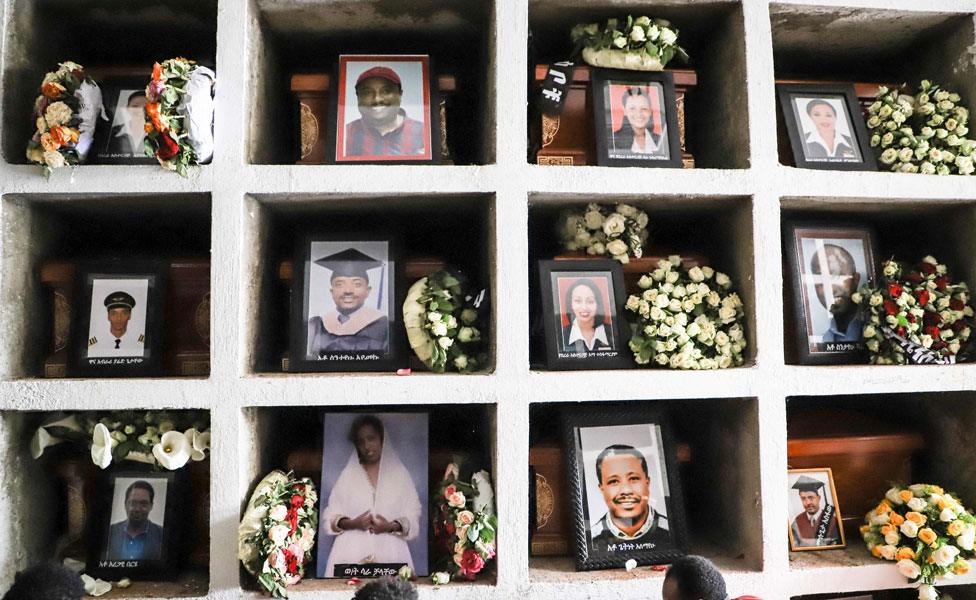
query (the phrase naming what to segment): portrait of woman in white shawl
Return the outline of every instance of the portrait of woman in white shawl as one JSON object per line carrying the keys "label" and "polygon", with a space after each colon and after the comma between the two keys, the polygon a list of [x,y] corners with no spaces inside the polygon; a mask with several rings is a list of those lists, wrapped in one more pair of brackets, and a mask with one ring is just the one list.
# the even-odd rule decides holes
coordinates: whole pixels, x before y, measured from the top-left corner
{"label": "portrait of woman in white shawl", "polygon": [[406,564],[418,575],[427,575],[427,500],[425,491],[427,479],[427,414],[326,414],[324,428],[322,485],[324,502],[321,506],[318,577],[376,576],[384,573],[372,571],[378,568],[395,570]]}

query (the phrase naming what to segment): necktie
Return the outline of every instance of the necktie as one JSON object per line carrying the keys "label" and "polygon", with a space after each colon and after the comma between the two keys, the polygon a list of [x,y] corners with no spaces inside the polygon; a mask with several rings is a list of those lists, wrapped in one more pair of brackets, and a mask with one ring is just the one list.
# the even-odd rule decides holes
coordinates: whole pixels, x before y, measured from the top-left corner
{"label": "necktie", "polygon": [[116,339],[115,342],[115,349],[119,349],[121,340],[120,339]]}

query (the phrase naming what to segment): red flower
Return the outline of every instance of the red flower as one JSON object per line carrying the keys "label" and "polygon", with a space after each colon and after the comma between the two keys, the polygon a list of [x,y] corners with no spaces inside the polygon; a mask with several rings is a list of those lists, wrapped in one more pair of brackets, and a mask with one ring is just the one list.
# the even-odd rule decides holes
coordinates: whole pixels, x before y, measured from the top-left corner
{"label": "red flower", "polygon": [[162,160],[169,160],[175,157],[179,152],[179,146],[167,133],[163,132],[158,136],[159,146],[156,152],[157,157]]}
{"label": "red flower", "polygon": [[919,273],[915,271],[910,271],[905,277],[905,279],[912,283],[920,283],[923,279]]}
{"label": "red flower", "polygon": [[923,317],[923,323],[926,327],[937,326],[941,324],[941,318],[939,314],[935,312],[926,311]]}
{"label": "red flower", "polygon": [[884,302],[884,307],[888,315],[894,315],[898,313],[898,306],[894,301],[886,299]]}
{"label": "red flower", "polygon": [[467,577],[471,577],[481,571],[485,564],[485,563],[479,552],[470,548],[465,550],[461,558],[459,566],[461,570],[461,574]]}
{"label": "red flower", "polygon": [[906,330],[903,326],[899,326],[896,331],[897,335],[904,337],[906,336]]}
{"label": "red flower", "polygon": [[926,262],[922,262],[920,265],[921,270],[928,275],[934,274],[936,271],[936,266],[930,263]]}
{"label": "red flower", "polygon": [[446,533],[450,536],[454,536],[456,532],[456,528],[454,524],[450,522],[448,522],[444,524],[444,525]]}
{"label": "red flower", "polygon": [[282,551],[284,555],[286,560],[287,570],[289,574],[297,574],[299,570],[298,558],[293,554],[285,547]]}
{"label": "red flower", "polygon": [[911,313],[907,314],[907,320],[911,323],[915,323],[917,319],[915,315]]}
{"label": "red flower", "polygon": [[941,340],[934,342],[931,347],[932,350],[937,351],[941,350],[949,346],[948,345],[947,343]]}
{"label": "red flower", "polygon": [[940,339],[940,329],[935,326],[931,326],[924,329],[925,333],[932,337],[934,341]]}
{"label": "red flower", "polygon": [[292,496],[290,503],[291,506],[296,509],[300,507],[304,504],[304,498],[300,495],[296,494]]}
{"label": "red flower", "polygon": [[929,290],[923,289],[915,293],[917,300],[920,307],[924,307],[928,304],[930,297]]}
{"label": "red flower", "polygon": [[962,300],[957,298],[950,299],[950,308],[955,311],[959,311],[964,310],[965,304]]}
{"label": "red flower", "polygon": [[951,325],[951,329],[955,332],[958,332],[967,327],[967,322],[961,319],[956,321]]}
{"label": "red flower", "polygon": [[940,290],[945,290],[950,282],[948,276],[943,276],[935,279],[936,288]]}
{"label": "red flower", "polygon": [[888,287],[889,293],[892,298],[898,298],[902,293],[903,289],[901,285],[897,283],[890,283]]}
{"label": "red flower", "polygon": [[290,528],[289,535],[293,535],[297,529],[298,521],[297,508],[293,507],[288,509],[286,519],[290,523]]}

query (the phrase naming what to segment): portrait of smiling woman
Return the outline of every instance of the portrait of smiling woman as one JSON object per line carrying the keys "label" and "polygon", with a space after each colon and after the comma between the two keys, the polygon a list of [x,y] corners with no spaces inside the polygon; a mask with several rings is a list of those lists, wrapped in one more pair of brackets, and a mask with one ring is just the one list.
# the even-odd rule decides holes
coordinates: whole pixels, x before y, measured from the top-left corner
{"label": "portrait of smiling woman", "polygon": [[[833,159],[859,161],[858,151],[851,137],[838,129],[838,111],[834,103],[840,104],[839,99],[832,102],[823,98],[804,99],[799,97],[795,100],[799,103],[805,103],[804,109],[814,128],[805,128],[804,151],[808,160],[827,159]],[[850,131],[844,114],[845,120],[842,126],[843,130]]]}
{"label": "portrait of smiling woman", "polygon": [[591,278],[579,278],[569,286],[564,298],[564,309],[563,320],[569,323],[562,328],[562,339],[564,349],[569,352],[589,352],[601,350],[612,350],[614,346],[612,328],[604,326],[609,323],[603,298],[604,294]]}

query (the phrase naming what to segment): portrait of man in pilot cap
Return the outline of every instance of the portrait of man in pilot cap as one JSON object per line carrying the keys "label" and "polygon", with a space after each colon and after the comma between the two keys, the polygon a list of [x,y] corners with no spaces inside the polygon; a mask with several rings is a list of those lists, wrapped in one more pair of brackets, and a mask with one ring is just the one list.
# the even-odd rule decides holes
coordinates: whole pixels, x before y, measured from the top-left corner
{"label": "portrait of man in pilot cap", "polygon": [[432,159],[430,104],[430,84],[429,61],[427,55],[403,56],[342,55],[340,59],[336,161],[376,160],[423,161]]}
{"label": "portrait of man in pilot cap", "polygon": [[389,299],[391,282],[388,275],[388,243],[381,241],[344,242],[313,241],[311,245],[307,292],[308,299],[306,353],[306,360],[322,360],[335,353],[367,353],[386,354],[389,350],[391,304]]}
{"label": "portrait of man in pilot cap", "polygon": [[121,358],[144,357],[146,342],[146,323],[148,287],[148,281],[144,279],[95,279],[92,284],[91,311],[87,344],[87,357],[92,358],[115,357]]}
{"label": "portrait of man in pilot cap", "polygon": [[788,479],[790,486],[789,504],[792,517],[790,525],[791,550],[809,550],[841,547],[845,545],[841,517],[834,492],[832,473],[828,467],[823,469],[806,469],[790,470]]}

